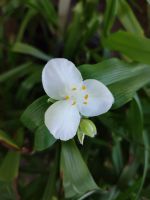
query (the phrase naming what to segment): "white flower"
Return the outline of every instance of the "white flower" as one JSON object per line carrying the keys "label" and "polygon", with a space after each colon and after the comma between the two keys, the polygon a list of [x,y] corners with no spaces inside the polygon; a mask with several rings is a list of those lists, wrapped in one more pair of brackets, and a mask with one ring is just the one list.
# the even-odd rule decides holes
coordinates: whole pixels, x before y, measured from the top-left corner
{"label": "white flower", "polygon": [[68,60],[63,58],[58,58],[54,59],[51,59],[45,66],[42,73],[42,81],[44,89],[48,96],[58,101],[49,107],[45,113],[45,124],[48,129],[53,136],[57,139],[63,140],[65,141],[70,139],[74,137],[77,131],[80,122],[81,116],[86,116],[88,117],[97,116],[106,112],[110,109],[114,101],[114,99],[111,93],[106,86],[102,83],[94,79],[90,79],[83,81],[81,74],[74,64]]}

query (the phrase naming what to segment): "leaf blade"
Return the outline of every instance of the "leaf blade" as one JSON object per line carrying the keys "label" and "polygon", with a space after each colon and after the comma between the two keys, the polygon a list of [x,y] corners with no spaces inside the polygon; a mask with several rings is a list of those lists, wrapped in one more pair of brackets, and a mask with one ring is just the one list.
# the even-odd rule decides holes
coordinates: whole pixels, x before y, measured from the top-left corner
{"label": "leaf blade", "polygon": [[14,46],[12,47],[12,51],[18,53],[24,54],[26,55],[30,55],[34,57],[38,58],[42,60],[47,61],[50,59],[51,59],[51,57],[47,55],[40,50],[28,44],[27,44],[20,42],[16,42]]}
{"label": "leaf blade", "polygon": [[103,44],[105,48],[106,47],[112,50],[118,51],[132,59],[132,60],[141,62],[145,63],[150,64],[150,59],[149,54],[150,56],[150,39],[149,39],[145,37],[141,37],[132,33],[127,32],[123,31],[118,31],[118,32],[111,34],[108,38],[104,38],[103,40]]}
{"label": "leaf blade", "polygon": [[118,59],[109,59],[94,65],[87,65],[87,64],[79,66],[79,70],[80,70],[85,80],[86,79],[96,79],[108,86],[115,98],[115,102],[113,108],[117,108],[121,106],[130,101],[133,97],[136,91],[138,90],[150,81],[150,65],[143,64],[139,63],[140,64],[134,63],[129,63],[121,61]]}
{"label": "leaf blade", "polygon": [[[62,143],[61,158],[61,171],[63,175],[63,184],[66,198],[70,198],[78,196],[82,196],[85,193],[94,190],[99,190],[98,186],[97,186],[92,177],[88,169],[81,156],[79,151],[76,146],[74,141],[70,141]],[[82,185],[81,183],[82,180]],[[76,173],[76,177],[75,175]]]}
{"label": "leaf blade", "polygon": [[53,145],[56,140],[48,130],[45,125],[44,122],[44,116],[45,112],[47,109],[51,104],[47,102],[48,98],[46,95],[41,97],[36,100],[30,105],[27,108],[24,112],[21,117],[21,120],[25,127],[27,127],[30,131],[35,133],[34,142],[34,150],[41,151]]}

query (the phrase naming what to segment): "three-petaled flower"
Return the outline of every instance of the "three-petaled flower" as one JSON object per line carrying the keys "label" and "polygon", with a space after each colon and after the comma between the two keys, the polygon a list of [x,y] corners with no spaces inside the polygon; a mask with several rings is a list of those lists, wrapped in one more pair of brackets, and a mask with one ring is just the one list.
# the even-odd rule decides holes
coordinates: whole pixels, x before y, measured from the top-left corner
{"label": "three-petaled flower", "polygon": [[107,87],[102,83],[98,81],[93,79],[89,79],[84,81],[79,71],[72,62],[66,59],[62,58],[56,58],[50,60],[45,66],[42,73],[42,82],[44,89],[48,96],[57,101],[49,107],[45,113],[45,124],[48,129],[53,136],[57,139],[64,140],[64,141],[68,140],[72,138],[76,135],[77,130],[79,126],[81,117],[84,116],[88,117],[97,116],[106,112],[110,109],[114,101],[113,96]]}

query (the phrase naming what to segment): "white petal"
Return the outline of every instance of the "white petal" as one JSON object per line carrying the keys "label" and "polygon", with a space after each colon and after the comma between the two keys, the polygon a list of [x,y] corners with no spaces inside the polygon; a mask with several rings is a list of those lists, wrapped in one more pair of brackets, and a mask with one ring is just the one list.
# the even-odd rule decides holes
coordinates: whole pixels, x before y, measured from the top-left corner
{"label": "white petal", "polygon": [[49,130],[52,135],[57,139],[63,140],[65,141],[70,139],[74,137],[77,131],[80,121],[80,119],[81,117],[77,108],[75,105],[70,104],[70,102],[66,100],[62,100],[64,101],[58,101],[48,108],[45,114],[45,124]]}
{"label": "white petal", "polygon": [[87,93],[88,95],[87,104],[85,104],[82,102],[80,103],[79,108],[81,114],[85,116],[91,117],[93,116],[97,116],[106,112],[110,109],[114,101],[114,98],[112,94],[106,86],[102,83],[98,81],[93,79],[88,79],[90,80],[86,80],[82,83],[86,86]]}
{"label": "white petal", "polygon": [[82,81],[82,77],[80,72],[79,71],[72,62],[66,59],[62,58],[54,58],[56,59],[51,59],[45,66],[42,73],[42,81],[44,89],[48,96],[56,100],[60,100],[64,98],[68,93],[67,90],[71,88],[69,87],[74,87],[75,85],[80,83]]}

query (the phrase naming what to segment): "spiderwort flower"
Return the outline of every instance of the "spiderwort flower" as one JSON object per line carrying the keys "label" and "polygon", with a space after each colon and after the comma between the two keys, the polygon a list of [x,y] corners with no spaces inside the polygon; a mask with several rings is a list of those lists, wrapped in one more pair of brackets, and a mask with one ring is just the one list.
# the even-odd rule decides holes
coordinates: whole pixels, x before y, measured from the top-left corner
{"label": "spiderwort flower", "polygon": [[114,101],[113,96],[107,87],[102,83],[98,81],[93,79],[89,79],[84,81],[79,71],[72,62],[66,59],[62,58],[56,58],[50,60],[45,66],[42,73],[42,81],[43,87],[48,96],[53,99],[58,100],[53,104],[49,107],[45,113],[45,124],[48,129],[53,136],[57,139],[63,140],[65,141],[70,139],[75,136],[79,126],[81,117],[84,116],[88,117],[97,116],[106,112],[110,109]]}

